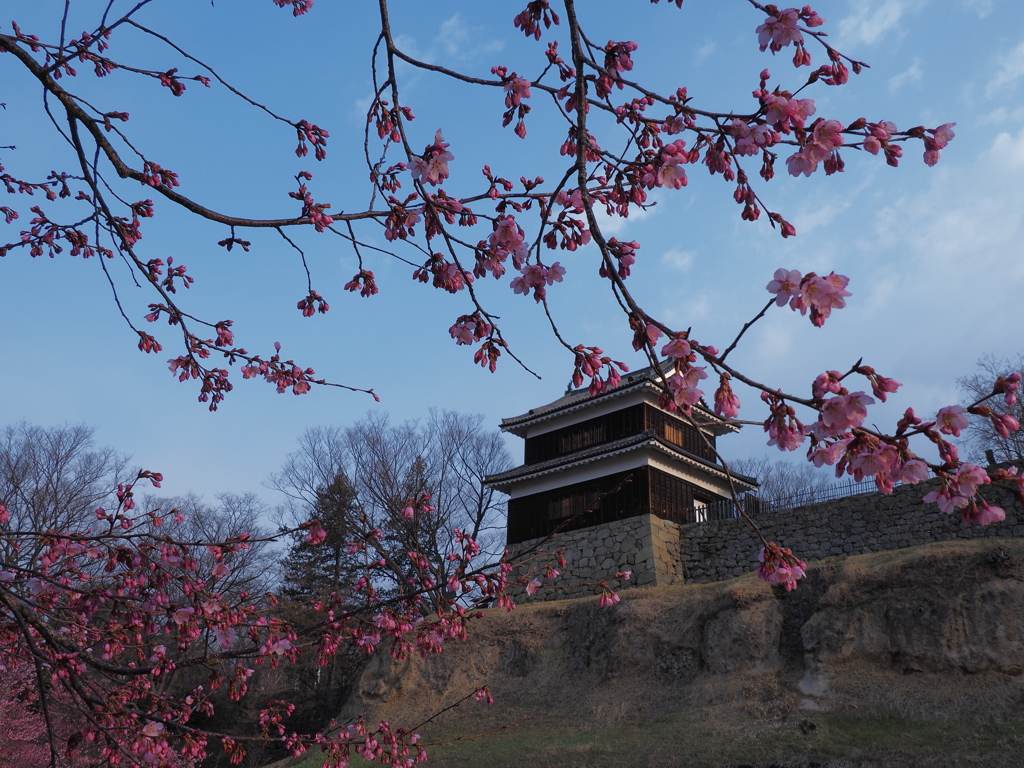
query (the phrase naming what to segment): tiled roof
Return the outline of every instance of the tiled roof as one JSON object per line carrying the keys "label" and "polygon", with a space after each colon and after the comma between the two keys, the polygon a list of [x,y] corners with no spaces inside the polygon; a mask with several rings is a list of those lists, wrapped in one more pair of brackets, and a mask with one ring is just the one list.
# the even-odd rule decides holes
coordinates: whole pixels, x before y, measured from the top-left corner
{"label": "tiled roof", "polygon": [[[608,400],[649,387],[654,391],[661,392],[657,372],[650,366],[623,376],[618,387],[591,397],[587,388],[567,391],[562,397],[548,404],[531,409],[527,413],[503,419],[500,426],[502,430],[523,436],[520,430],[529,423],[551,417],[558,413],[571,411],[601,400]],[[708,422],[718,423],[720,427],[724,426],[724,422],[708,410],[703,402],[697,408]],[[663,369],[668,369],[672,366],[667,361],[662,363]]]}
{"label": "tiled roof", "polygon": [[[486,478],[485,482],[493,487],[507,486],[530,477],[546,474],[646,447],[653,447],[672,457],[721,477],[727,476],[725,470],[721,467],[660,438],[651,430],[644,432],[533,464],[526,464]],[[750,489],[757,486],[755,479],[733,473],[732,477]]]}

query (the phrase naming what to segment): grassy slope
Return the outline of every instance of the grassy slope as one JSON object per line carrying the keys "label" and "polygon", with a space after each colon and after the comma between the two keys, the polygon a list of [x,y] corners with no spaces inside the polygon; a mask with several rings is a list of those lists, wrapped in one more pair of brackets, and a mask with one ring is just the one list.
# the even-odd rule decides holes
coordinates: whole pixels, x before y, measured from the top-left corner
{"label": "grassy slope", "polygon": [[[561,706],[547,697],[531,700],[529,694],[502,698],[491,708],[468,705],[421,729],[425,743],[501,729],[478,739],[458,741],[431,747],[428,766],[526,766],[568,768],[588,766],[859,766],[967,766],[1024,767],[1024,706],[1006,703],[1007,689],[1017,702],[1024,700],[1020,677],[1000,680],[1002,703],[995,715],[978,706],[978,686],[990,685],[990,678],[917,675],[907,678],[864,668],[851,668],[851,681],[861,674],[873,685],[873,697],[848,704],[834,700],[829,712],[807,709],[796,684],[803,671],[789,664],[789,669],[744,672],[744,684],[728,683],[723,675],[682,685],[696,692],[668,706],[660,695],[653,695],[646,706],[633,696],[626,711],[607,701],[603,713],[593,706],[593,690],[572,691],[573,680],[560,681],[568,696],[581,700],[591,696],[586,707]],[[845,559],[842,567],[862,580],[853,582],[852,591],[869,583],[862,579],[904,568],[938,567],[990,556],[997,548],[1024,564],[1024,541],[1004,540],[947,543]],[[717,592],[717,584],[648,591],[657,602]],[[321,766],[318,755],[286,763],[291,768]],[[748,589],[749,576],[725,585],[723,589]],[[950,689],[960,698],[961,706],[949,708]],[[937,703],[927,702],[934,687]],[[356,758],[351,765],[369,765]]]}

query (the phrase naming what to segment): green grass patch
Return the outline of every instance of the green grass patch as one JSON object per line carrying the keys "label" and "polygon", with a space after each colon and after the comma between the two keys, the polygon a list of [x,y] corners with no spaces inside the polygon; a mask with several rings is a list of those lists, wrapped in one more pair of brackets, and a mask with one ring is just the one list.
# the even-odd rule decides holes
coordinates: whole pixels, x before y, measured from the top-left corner
{"label": "green grass patch", "polygon": [[[722,721],[695,716],[657,717],[601,725],[561,719],[555,713],[523,721],[518,725],[474,739],[431,746],[427,765],[448,768],[473,766],[555,768],[691,766],[695,768],[723,768],[727,766],[805,766],[812,763],[884,766],[984,766],[988,768],[1019,768],[1024,750],[1024,719],[1002,723],[938,722],[884,716],[812,712],[779,722],[737,718]],[[441,729],[424,732],[424,741],[441,741],[493,729],[498,718],[488,715],[462,717]],[[288,768],[320,768],[320,756],[311,753],[301,762],[291,762]],[[354,768],[372,765],[356,757],[350,762]]]}

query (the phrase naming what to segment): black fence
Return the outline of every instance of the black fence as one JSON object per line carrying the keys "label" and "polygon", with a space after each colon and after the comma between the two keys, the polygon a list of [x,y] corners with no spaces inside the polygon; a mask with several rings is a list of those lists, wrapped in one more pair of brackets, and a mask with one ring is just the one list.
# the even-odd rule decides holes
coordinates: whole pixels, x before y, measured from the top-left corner
{"label": "black fence", "polygon": [[[783,512],[804,506],[877,491],[877,487],[873,479],[867,479],[859,482],[851,480],[792,494],[782,498],[773,500],[761,499],[752,493],[739,496],[739,504],[748,516],[755,517],[759,515]],[[696,523],[736,518],[741,516],[734,499],[723,499],[695,510]]]}

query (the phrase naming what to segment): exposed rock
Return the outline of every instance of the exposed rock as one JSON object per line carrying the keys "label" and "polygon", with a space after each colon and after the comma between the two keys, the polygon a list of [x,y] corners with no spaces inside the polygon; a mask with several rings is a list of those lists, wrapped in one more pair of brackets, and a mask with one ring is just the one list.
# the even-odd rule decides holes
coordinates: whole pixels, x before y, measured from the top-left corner
{"label": "exposed rock", "polygon": [[788,718],[801,708],[813,723],[813,711],[858,707],[939,718],[997,718],[1018,713],[1024,694],[1024,541],[1004,541],[939,543],[904,552],[863,556],[814,566],[795,593],[779,593],[749,576],[720,584],[628,590],[616,607],[601,609],[595,598],[526,605],[510,614],[495,609],[471,626],[469,643],[454,643],[438,656],[393,661],[383,652],[368,665],[342,717],[366,711],[370,719],[415,723],[486,684],[499,702],[521,711],[560,711],[593,721],[635,717],[638,712],[730,707],[760,718]]}

